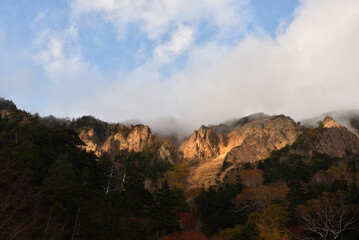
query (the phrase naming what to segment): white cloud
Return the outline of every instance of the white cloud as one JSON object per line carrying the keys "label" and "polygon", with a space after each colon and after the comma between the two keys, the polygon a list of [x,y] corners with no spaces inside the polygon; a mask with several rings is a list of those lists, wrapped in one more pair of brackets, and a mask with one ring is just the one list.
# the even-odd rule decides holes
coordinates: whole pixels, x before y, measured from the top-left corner
{"label": "white cloud", "polygon": [[190,47],[193,42],[194,38],[194,32],[192,28],[179,24],[176,30],[173,32],[169,41],[163,44],[157,46],[154,51],[155,57],[156,60],[160,62],[169,62],[170,60],[186,51]]}
{"label": "white cloud", "polygon": [[226,28],[236,26],[243,23],[246,16],[242,13],[242,8],[249,0],[198,0],[194,1],[190,0],[154,0],[150,1],[144,0],[79,0],[75,0],[72,4],[73,14],[76,18],[83,15],[94,14],[99,15],[107,21],[111,22],[118,26],[122,32],[128,23],[138,23],[142,25],[145,32],[149,38],[156,38],[166,31],[174,23],[186,23],[190,22],[194,24],[198,23],[203,20],[208,24],[213,24],[219,28]]}
{"label": "white cloud", "polygon": [[[220,45],[216,40],[207,42],[204,46],[193,44],[195,34],[199,30],[191,24],[204,18],[213,18],[216,24],[234,24],[232,13],[235,14],[231,7],[235,1],[224,0],[174,1],[165,1],[153,0],[151,5],[145,5],[150,1],[115,1],[75,0],[73,7],[78,15],[93,13],[98,14],[119,25],[131,22],[143,22],[145,31],[153,36],[178,23],[178,29],[173,32],[168,41],[157,46],[153,62],[148,61],[131,73],[119,73],[119,77],[103,84],[99,79],[106,79],[84,63],[80,52],[76,50],[76,27],[59,33],[51,30],[44,31],[38,36],[36,62],[45,68],[48,75],[57,79],[63,75],[82,80],[76,87],[72,83],[63,86],[62,90],[54,91],[58,97],[49,104],[45,112],[65,116],[69,114],[78,115],[85,112],[106,120],[117,122],[129,119],[139,119],[147,123],[156,118],[173,117],[178,118],[186,126],[188,131],[205,124],[213,123],[262,111],[268,113],[283,113],[298,118],[317,115],[330,110],[359,108],[359,70],[358,66],[359,46],[359,1],[355,0],[302,0],[294,15],[293,22],[287,23],[285,29],[280,29],[280,34],[273,38],[265,33],[248,33],[245,38],[233,46]],[[156,59],[169,60],[186,51],[189,60],[182,69],[163,80]],[[72,88],[78,89],[74,94],[64,95]]]}
{"label": "white cloud", "polygon": [[50,29],[46,29],[40,32],[34,42],[37,47],[37,50],[33,57],[33,58],[37,64],[41,65],[44,70],[49,77],[54,80],[58,79],[60,77],[77,76],[82,69],[84,64],[81,59],[81,55],[77,45],[76,44],[77,37],[78,35],[77,30],[73,25],[61,32],[56,32]]}
{"label": "white cloud", "polygon": [[191,130],[202,124],[207,124],[262,111],[268,113],[286,114],[298,118],[316,115],[331,110],[347,108],[359,108],[359,100],[357,92],[359,88],[359,69],[356,64],[359,53],[359,2],[355,0],[342,1],[330,0],[309,1],[303,1],[296,11],[293,22],[289,24],[287,29],[274,38],[264,34],[249,35],[234,47],[225,47],[212,43],[202,46],[194,46],[189,54],[189,61],[185,68],[174,74],[166,81],[161,81],[158,69],[150,65],[140,67],[128,77],[122,78],[106,89],[106,98],[103,98],[103,92],[93,99],[96,103],[88,110],[98,116],[114,121],[125,120],[124,118],[133,118],[149,121],[153,118],[171,116],[176,117]]}

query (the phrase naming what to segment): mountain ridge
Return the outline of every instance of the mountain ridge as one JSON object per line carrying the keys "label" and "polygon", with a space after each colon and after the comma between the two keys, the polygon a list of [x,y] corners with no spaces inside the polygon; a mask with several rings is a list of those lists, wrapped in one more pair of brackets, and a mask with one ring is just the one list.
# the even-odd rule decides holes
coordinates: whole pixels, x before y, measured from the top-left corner
{"label": "mountain ridge", "polygon": [[[98,157],[105,154],[113,158],[119,151],[124,149],[137,152],[147,150],[156,152],[161,158],[170,162],[183,162],[189,165],[190,171],[188,182],[189,187],[208,187],[217,181],[224,179],[229,171],[245,163],[255,162],[267,158],[272,151],[279,150],[287,146],[292,146],[292,154],[311,155],[314,151],[336,157],[342,157],[348,153],[359,154],[359,141],[356,133],[338,123],[332,118],[327,116],[316,128],[304,126],[287,116],[281,115],[270,116],[263,113],[258,113],[242,118],[216,125],[202,126],[178,144],[173,144],[169,140],[154,135],[149,126],[140,124],[128,126],[116,123],[108,123],[91,116],[84,116],[75,120],[61,119],[51,117],[40,118],[37,114],[33,115],[38,123],[55,128],[74,129],[78,136],[85,144],[82,148],[95,153]],[[2,99],[0,107],[1,118],[13,118],[24,123],[34,120],[24,111],[19,111],[13,102]],[[224,164],[230,165],[226,171],[220,171]]]}

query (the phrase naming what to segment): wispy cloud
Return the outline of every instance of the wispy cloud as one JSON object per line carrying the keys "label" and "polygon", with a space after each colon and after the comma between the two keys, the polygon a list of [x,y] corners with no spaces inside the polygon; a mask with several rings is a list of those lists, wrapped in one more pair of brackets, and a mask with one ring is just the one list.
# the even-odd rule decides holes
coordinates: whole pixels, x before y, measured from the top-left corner
{"label": "wispy cloud", "polygon": [[[296,10],[293,22],[282,33],[274,38],[264,32],[260,34],[250,34],[233,47],[224,47],[215,43],[192,47],[186,66],[164,82],[159,80],[158,69],[146,66],[140,67],[128,77],[112,85],[106,93],[107,99],[98,100],[91,111],[112,120],[119,119],[129,113],[131,117],[151,122],[151,118],[162,117],[168,115],[176,117],[191,130],[201,124],[207,124],[262,111],[269,113],[288,114],[297,118],[314,115],[335,109],[346,108],[359,108],[357,93],[358,86],[359,70],[356,65],[356,59],[359,54],[359,3],[354,0],[349,2],[323,1],[303,1],[301,6]],[[103,110],[112,102],[112,111]]]}
{"label": "wispy cloud", "polygon": [[155,0],[151,1],[135,0],[128,1],[116,0],[75,0],[72,4],[73,13],[74,17],[100,15],[106,21],[113,22],[122,32],[126,27],[128,23],[137,23],[143,25],[142,30],[146,33],[149,38],[155,39],[165,32],[175,23],[198,23],[205,20],[207,24],[212,24],[219,28],[228,28],[239,23],[243,24],[244,16],[241,9],[247,4],[248,0],[198,0],[194,1],[190,0]]}
{"label": "wispy cloud", "polygon": [[[52,89],[47,88],[38,83],[32,91],[40,95],[45,91],[54,96],[41,113],[62,116],[78,116],[84,113],[114,122],[137,119],[150,124],[160,118],[175,117],[189,131],[203,124],[214,123],[256,112],[283,113],[299,118],[317,115],[327,111],[346,108],[359,108],[359,100],[356,93],[359,88],[359,69],[356,64],[359,53],[359,2],[355,0],[338,1],[334,0],[302,0],[291,20],[280,25],[276,34],[248,29],[241,39],[228,44],[224,41],[218,41],[217,35],[202,42],[198,40],[203,30],[198,22],[209,20],[211,26],[226,29],[248,23],[236,21],[241,18],[241,11],[236,12],[247,1],[213,0],[202,0],[193,2],[188,0],[155,1],[75,0],[72,6],[73,15],[78,18],[95,16],[120,28],[132,26],[136,31],[141,29],[151,41],[146,47],[151,46],[151,50],[144,64],[137,66],[131,71],[118,70],[114,72],[108,72],[93,65],[87,64],[86,58],[81,49],[81,30],[76,28],[82,26],[75,18],[73,26],[61,31],[56,31],[49,27],[41,31],[34,42],[35,50],[31,51],[33,59],[47,74],[43,81],[50,79],[56,83]],[[163,65],[170,67],[176,66],[176,57],[186,53],[186,60],[166,77],[161,74]],[[0,56],[0,62],[6,62],[6,57]],[[4,89],[10,89],[3,79]],[[20,89],[18,94],[22,95],[24,89]],[[216,34],[226,34],[219,30]]]}
{"label": "wispy cloud", "polygon": [[177,56],[181,54],[186,51],[190,47],[193,42],[194,38],[194,32],[192,28],[179,24],[175,30],[173,32],[169,41],[159,45],[154,49],[155,60],[159,61],[160,62],[168,62],[172,60]]}
{"label": "wispy cloud", "polygon": [[34,54],[33,58],[37,64],[41,66],[47,74],[49,78],[54,80],[68,76],[75,76],[81,69],[83,64],[81,58],[81,54],[75,43],[78,35],[76,27],[72,26],[68,28],[61,32],[56,32],[50,29],[46,29],[40,32],[36,38],[34,43],[35,43],[37,51]]}

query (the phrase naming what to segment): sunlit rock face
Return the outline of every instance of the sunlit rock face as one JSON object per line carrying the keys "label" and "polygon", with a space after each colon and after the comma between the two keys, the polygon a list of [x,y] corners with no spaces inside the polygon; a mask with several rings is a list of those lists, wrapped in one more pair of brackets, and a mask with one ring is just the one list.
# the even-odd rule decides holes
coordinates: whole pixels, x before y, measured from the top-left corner
{"label": "sunlit rock face", "polygon": [[138,152],[139,151],[143,151],[152,144],[152,135],[150,130],[148,126],[138,125],[131,130],[127,133],[120,131],[108,137],[100,149],[104,152],[110,153],[111,155],[116,154],[120,150],[126,149],[131,150]]}
{"label": "sunlit rock face", "polygon": [[270,151],[280,149],[293,143],[299,135],[305,131],[305,128],[294,122],[291,118],[283,116],[277,116],[253,121],[238,128],[227,136],[230,149],[226,156],[227,161],[239,163],[244,162],[253,162],[267,157]]}
{"label": "sunlit rock face", "polygon": [[[214,184],[217,180],[221,181],[229,171],[246,162],[254,162],[268,157],[271,151],[281,149],[287,145],[292,146],[290,153],[309,156],[314,152],[324,153],[334,157],[341,157],[349,153],[359,154],[359,141],[357,136],[346,128],[340,125],[330,117],[326,117],[317,128],[307,128],[297,123],[290,118],[282,115],[276,116],[268,116],[263,114],[252,117],[248,117],[244,120],[239,120],[237,124],[212,126],[208,127],[202,126],[186,139],[176,148],[167,141],[153,135],[148,126],[140,125],[128,127],[121,125],[110,129],[104,137],[92,129],[84,129],[79,132],[79,136],[84,143],[87,151],[92,151],[99,156],[105,152],[113,158],[121,150],[126,149],[136,151],[152,150],[157,152],[160,158],[173,162],[181,159],[190,165],[190,173],[187,184],[191,187],[207,187]],[[226,169],[219,172],[225,160],[230,166]]]}
{"label": "sunlit rock face", "polygon": [[93,151],[98,157],[101,153],[97,147],[99,142],[99,139],[96,133],[93,129],[89,129],[91,130],[82,130],[79,134],[79,138],[85,143],[84,147],[88,152]]}
{"label": "sunlit rock face", "polygon": [[157,151],[160,157],[169,161],[172,162],[175,154],[173,148],[170,143],[166,141],[156,137],[152,135],[150,128],[148,126],[140,125],[132,126],[128,128],[122,125],[120,128],[113,132],[112,132],[102,140],[98,137],[96,132],[92,129],[86,130],[81,130],[79,134],[80,139],[85,143],[85,149],[88,151],[92,151],[98,156],[104,153],[106,153],[112,157],[116,156],[119,151],[126,149],[131,151],[132,150],[136,152],[141,151],[149,150],[153,151]]}
{"label": "sunlit rock face", "polygon": [[340,125],[335,121],[334,120],[332,117],[326,116],[323,122],[323,128],[340,128]]}
{"label": "sunlit rock face", "polygon": [[221,134],[216,133],[209,128],[202,125],[198,131],[194,131],[192,135],[181,143],[178,150],[179,154],[185,159],[193,161],[196,163],[205,162],[210,160],[220,155],[226,144],[224,138]]}
{"label": "sunlit rock face", "polygon": [[[262,159],[268,156],[269,152],[273,150],[280,149],[287,145],[291,145],[301,133],[305,132],[305,128],[294,122],[291,118],[283,116],[277,116],[273,117],[268,116],[257,119],[251,120],[230,130],[226,129],[225,133],[217,132],[207,127],[201,127],[198,131],[194,131],[194,133],[180,145],[179,152],[185,160],[196,164],[191,164],[191,174],[189,180],[190,185],[197,187],[204,185],[205,187],[215,183],[218,172],[222,165],[224,160],[234,165],[246,162],[251,162]],[[214,126],[213,129],[220,129]]]}

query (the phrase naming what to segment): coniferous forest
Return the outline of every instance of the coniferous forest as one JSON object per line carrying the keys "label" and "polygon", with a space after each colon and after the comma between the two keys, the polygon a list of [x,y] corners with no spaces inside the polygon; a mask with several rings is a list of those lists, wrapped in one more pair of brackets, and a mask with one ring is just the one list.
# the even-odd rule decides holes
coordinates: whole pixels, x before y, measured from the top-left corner
{"label": "coniferous forest", "polygon": [[[227,178],[208,188],[186,189],[185,179],[188,174],[186,162],[171,163],[160,158],[156,152],[150,150],[138,152],[122,150],[113,158],[105,154],[100,157],[81,148],[84,144],[79,138],[75,130],[70,127],[48,127],[42,124],[38,116],[18,110],[12,102],[2,100],[0,109],[6,109],[12,113],[0,119],[0,239],[41,239],[45,240],[66,239],[76,240],[95,239],[153,239],[172,240],[213,239],[217,240],[256,239],[359,239],[359,190],[358,179],[359,157],[348,151],[344,158],[333,158],[325,154],[314,153],[310,156],[292,154],[296,148],[306,148],[304,139],[309,133],[304,134],[291,146],[272,152],[268,158],[252,163],[246,163],[236,167]],[[229,165],[224,162],[222,172]]]}

